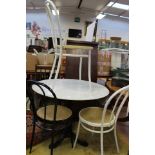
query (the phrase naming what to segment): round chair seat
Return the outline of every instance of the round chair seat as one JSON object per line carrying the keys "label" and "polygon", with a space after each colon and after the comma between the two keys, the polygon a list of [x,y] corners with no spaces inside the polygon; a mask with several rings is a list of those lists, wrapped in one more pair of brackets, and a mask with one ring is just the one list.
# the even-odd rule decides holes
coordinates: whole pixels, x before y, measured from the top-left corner
{"label": "round chair seat", "polygon": [[[101,122],[103,110],[103,108],[97,107],[87,107],[89,108],[82,109],[79,114],[79,116],[82,122],[87,123],[89,125],[93,125],[97,127],[101,127]],[[107,110],[106,113],[104,121],[103,126],[106,127],[113,125],[115,120],[115,115],[112,115],[112,119],[110,120],[111,115],[111,111]]]}
{"label": "round chair seat", "polygon": [[[69,108],[68,108],[64,106],[59,105],[57,106],[56,121],[60,121],[68,119],[70,116],[71,118],[72,112]],[[51,121],[55,120],[54,119],[54,105],[49,105],[47,106],[46,107],[46,120]],[[38,109],[37,112],[37,116],[41,118],[42,119],[44,119],[44,115],[45,107],[42,107]]]}

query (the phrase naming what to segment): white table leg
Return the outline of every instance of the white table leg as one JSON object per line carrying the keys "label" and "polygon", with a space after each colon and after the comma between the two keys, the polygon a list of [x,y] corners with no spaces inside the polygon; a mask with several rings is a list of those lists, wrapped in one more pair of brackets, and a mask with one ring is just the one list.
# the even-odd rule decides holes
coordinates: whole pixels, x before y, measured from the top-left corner
{"label": "white table leg", "polygon": [[90,83],[91,81],[91,50],[89,50],[88,57],[88,79]]}
{"label": "white table leg", "polygon": [[[55,79],[59,78],[58,77],[58,75],[60,68],[62,58],[62,54],[61,54],[57,57],[59,57],[58,60],[59,58],[57,68],[55,76]],[[61,53],[61,52],[60,51],[60,53]]]}
{"label": "white table leg", "polygon": [[82,71],[82,57],[80,57],[79,70],[79,78],[81,81]]}
{"label": "white table leg", "polygon": [[49,79],[51,79],[54,72],[55,67],[56,65],[57,55],[54,56],[54,61],[52,67],[52,69],[50,73]]}

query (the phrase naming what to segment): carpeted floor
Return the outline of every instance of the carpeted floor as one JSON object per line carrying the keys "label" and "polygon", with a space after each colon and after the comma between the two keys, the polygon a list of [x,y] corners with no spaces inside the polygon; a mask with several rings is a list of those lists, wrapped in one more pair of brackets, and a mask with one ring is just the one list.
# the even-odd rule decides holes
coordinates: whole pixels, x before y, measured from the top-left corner
{"label": "carpeted floor", "polygon": [[[61,144],[61,145],[54,149],[54,155],[100,155],[100,138],[98,134],[93,134],[81,128],[80,133],[80,138],[82,139],[84,139],[90,144],[86,147],[80,146],[78,143],[74,151],[71,147],[70,139],[65,139]],[[105,155],[127,155],[128,153],[129,148],[128,145],[128,130],[129,128],[128,123],[118,123],[118,127],[117,131],[118,135],[118,140],[120,148],[120,153],[118,154],[116,150],[114,139],[113,132],[105,134],[104,137],[104,149]],[[32,151],[31,155],[50,155],[50,150],[48,147],[50,143],[50,139],[48,139],[39,144],[34,146]],[[29,155],[29,149],[27,149],[26,152],[27,155]],[[76,124],[75,126],[75,131],[76,129]]]}

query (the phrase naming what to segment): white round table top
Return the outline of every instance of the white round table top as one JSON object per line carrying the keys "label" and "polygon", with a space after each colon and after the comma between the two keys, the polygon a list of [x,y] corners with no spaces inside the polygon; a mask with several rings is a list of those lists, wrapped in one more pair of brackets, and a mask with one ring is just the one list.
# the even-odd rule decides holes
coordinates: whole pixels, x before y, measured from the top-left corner
{"label": "white round table top", "polygon": [[[94,100],[103,98],[109,94],[109,90],[106,87],[96,83],[82,80],[70,79],[48,79],[44,80],[38,81],[45,84],[49,86],[55,93],[58,99],[67,100],[79,101],[90,100]],[[38,86],[34,85],[32,87],[35,92],[42,95],[42,92]],[[51,93],[45,88],[44,90],[47,97],[53,97]]]}

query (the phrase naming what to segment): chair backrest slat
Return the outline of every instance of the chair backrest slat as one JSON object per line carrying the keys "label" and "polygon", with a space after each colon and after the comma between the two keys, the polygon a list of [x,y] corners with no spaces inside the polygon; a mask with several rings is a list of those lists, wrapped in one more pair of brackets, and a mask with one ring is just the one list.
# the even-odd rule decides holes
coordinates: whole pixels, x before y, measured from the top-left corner
{"label": "chair backrest slat", "polygon": [[49,6],[49,3],[44,4],[46,5],[46,12],[48,16],[49,23],[51,30],[52,37],[53,39],[52,40],[54,48],[55,50],[57,45],[56,33],[55,35],[54,25],[53,27],[54,23],[52,19],[52,14],[51,10]]}
{"label": "chair backrest slat", "polygon": [[115,122],[117,122],[118,117],[123,106],[127,99],[129,95],[128,91],[124,96],[124,97],[118,108],[116,113],[116,117]]}
{"label": "chair backrest slat", "polygon": [[[126,86],[122,88],[113,93],[106,102],[104,106],[103,112],[102,115],[102,119],[101,123],[102,121],[102,127],[104,122],[105,122],[105,118],[107,110],[109,106],[115,97],[117,97],[117,98],[114,104],[112,109],[111,110],[111,114],[109,120],[110,121],[112,120],[114,113],[115,113],[115,122],[117,121],[118,117],[123,106],[128,98],[129,94],[129,86]],[[117,106],[117,110],[116,108]],[[116,114],[115,112],[116,111]]]}
{"label": "chair backrest slat", "polygon": [[[62,44],[63,42],[61,30],[59,15],[56,7],[54,3],[52,2],[54,1],[48,0],[45,1],[45,6],[49,21],[50,26],[51,28],[51,32],[53,36],[52,37],[54,48],[56,51],[56,52],[60,52],[58,51],[58,47],[57,44],[58,46],[57,39],[58,38],[60,38],[60,44],[59,48],[61,53]],[[52,10],[54,10],[55,14],[55,16],[52,15]]]}
{"label": "chair backrest slat", "polygon": [[[38,108],[36,106],[34,100],[34,94],[33,94],[34,92],[32,88],[32,86],[36,85],[34,86],[36,86],[41,90],[43,98],[45,99],[46,94],[45,93],[44,89],[47,89],[52,95],[54,100],[53,104],[54,102],[54,113],[52,117],[53,117],[53,121],[56,121],[57,105],[58,104],[54,101],[58,100],[56,96],[56,95],[52,89],[45,84],[37,81],[29,80],[27,82],[26,92],[27,91],[28,96],[30,100],[30,102],[32,106],[32,110],[35,118],[37,118],[36,116],[36,112]],[[41,107],[44,107],[44,120],[46,120],[46,106],[47,106],[46,102],[47,101],[43,102],[43,106]],[[37,104],[39,104],[38,102]]]}

